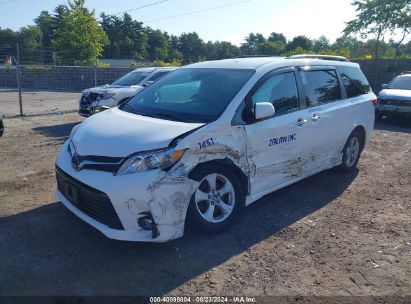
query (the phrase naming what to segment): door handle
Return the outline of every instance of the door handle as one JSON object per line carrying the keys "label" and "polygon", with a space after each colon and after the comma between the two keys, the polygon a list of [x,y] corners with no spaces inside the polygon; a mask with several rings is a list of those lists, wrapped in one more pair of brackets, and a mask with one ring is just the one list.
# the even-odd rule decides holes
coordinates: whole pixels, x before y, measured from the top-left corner
{"label": "door handle", "polygon": [[308,120],[303,118],[299,118],[297,122],[297,126],[302,126],[308,122]]}
{"label": "door handle", "polygon": [[312,117],[312,121],[317,121],[322,117],[320,115],[316,114],[315,113]]}

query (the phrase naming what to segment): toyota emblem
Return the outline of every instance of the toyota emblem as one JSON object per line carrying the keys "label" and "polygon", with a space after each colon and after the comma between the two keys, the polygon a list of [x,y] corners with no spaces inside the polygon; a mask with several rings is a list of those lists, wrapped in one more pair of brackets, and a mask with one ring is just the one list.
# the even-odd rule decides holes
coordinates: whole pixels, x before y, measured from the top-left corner
{"label": "toyota emblem", "polygon": [[72,166],[74,169],[79,170],[80,166],[80,161],[78,156],[73,156],[71,160]]}

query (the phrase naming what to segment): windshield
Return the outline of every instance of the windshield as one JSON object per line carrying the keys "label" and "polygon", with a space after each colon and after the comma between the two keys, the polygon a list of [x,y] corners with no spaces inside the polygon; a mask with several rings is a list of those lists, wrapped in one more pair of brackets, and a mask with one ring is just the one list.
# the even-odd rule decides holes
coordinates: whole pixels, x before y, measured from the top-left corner
{"label": "windshield", "polygon": [[137,71],[133,71],[125,75],[113,83],[113,85],[124,86],[128,86],[137,85],[141,83],[150,73],[146,72]]}
{"label": "windshield", "polygon": [[390,89],[407,90],[411,90],[411,77],[407,77],[401,76],[403,77],[396,77],[390,84],[388,88]]}
{"label": "windshield", "polygon": [[234,97],[255,72],[254,70],[236,69],[207,69],[183,68],[176,71],[165,76],[150,86],[141,91],[134,97],[120,107],[121,110],[146,116],[161,118],[178,121],[191,122],[208,122],[217,119],[223,112]]}

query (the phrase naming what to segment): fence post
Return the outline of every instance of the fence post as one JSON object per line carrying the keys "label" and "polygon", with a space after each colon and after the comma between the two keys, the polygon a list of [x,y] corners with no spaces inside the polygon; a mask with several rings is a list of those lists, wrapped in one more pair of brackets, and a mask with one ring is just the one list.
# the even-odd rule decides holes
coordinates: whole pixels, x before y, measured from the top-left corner
{"label": "fence post", "polygon": [[21,78],[20,63],[20,56],[19,49],[19,45],[17,42],[16,46],[17,64],[17,84],[18,88],[19,104],[20,116],[24,116],[23,109],[22,91],[21,89],[21,81],[20,76]]}
{"label": "fence post", "polygon": [[94,67],[94,86],[97,87],[97,62]]}

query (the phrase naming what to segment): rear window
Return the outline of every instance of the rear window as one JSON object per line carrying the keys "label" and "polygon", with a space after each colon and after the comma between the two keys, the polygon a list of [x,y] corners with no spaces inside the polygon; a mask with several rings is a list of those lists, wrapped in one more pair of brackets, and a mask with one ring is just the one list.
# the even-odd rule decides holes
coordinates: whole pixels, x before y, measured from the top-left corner
{"label": "rear window", "polygon": [[137,85],[141,83],[150,73],[146,72],[134,71],[131,72],[125,75],[116,81],[112,83],[113,85],[124,86],[128,86]]}
{"label": "rear window", "polygon": [[359,68],[353,67],[340,66],[341,75],[344,86],[347,94],[347,98],[351,98],[366,94],[370,92],[370,86],[366,78]]}
{"label": "rear window", "polygon": [[332,102],[341,99],[341,92],[339,83],[336,71],[331,69],[327,70],[312,70],[300,71],[301,76],[304,88],[307,106],[311,107],[326,103]]}

